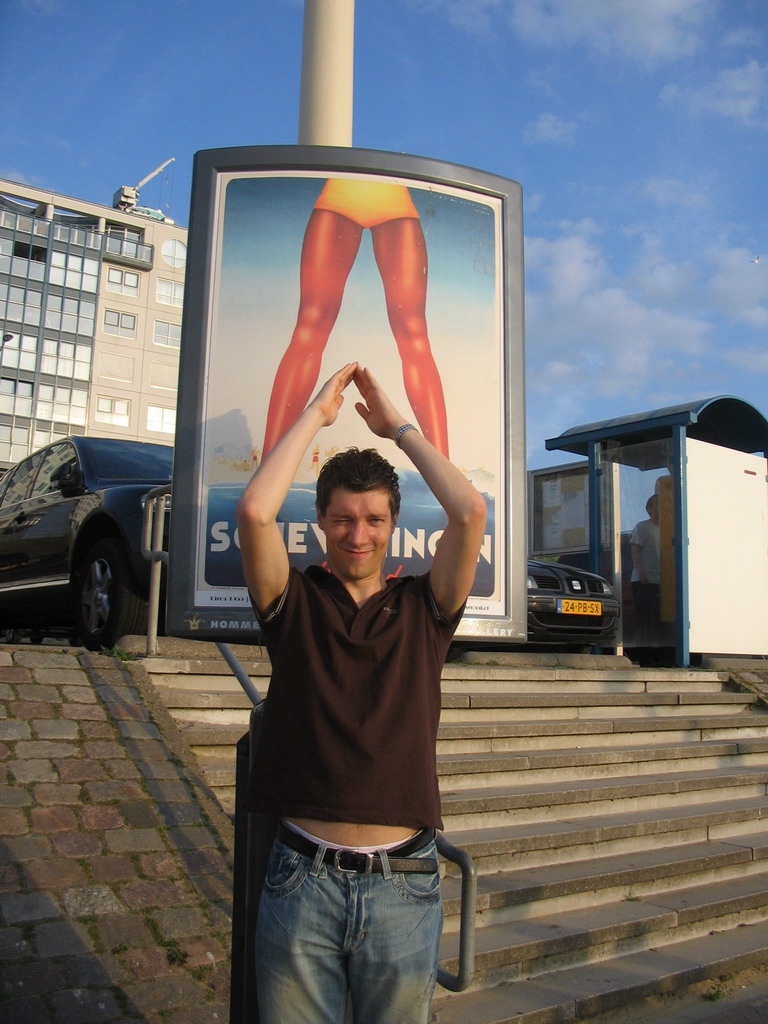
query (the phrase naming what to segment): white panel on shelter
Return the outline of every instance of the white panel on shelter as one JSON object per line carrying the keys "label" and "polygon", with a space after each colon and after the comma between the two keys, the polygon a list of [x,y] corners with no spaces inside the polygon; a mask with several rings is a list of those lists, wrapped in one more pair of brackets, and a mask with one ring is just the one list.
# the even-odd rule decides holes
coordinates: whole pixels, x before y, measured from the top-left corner
{"label": "white panel on shelter", "polygon": [[686,446],[689,612],[690,627],[689,647],[692,652],[720,654],[768,655],[768,486],[766,479],[768,464],[765,458],[687,438]]}

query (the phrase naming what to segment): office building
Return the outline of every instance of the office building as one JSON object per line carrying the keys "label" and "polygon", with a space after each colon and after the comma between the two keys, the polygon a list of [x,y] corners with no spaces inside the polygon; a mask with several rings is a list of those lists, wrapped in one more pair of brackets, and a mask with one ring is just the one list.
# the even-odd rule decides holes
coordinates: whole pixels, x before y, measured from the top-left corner
{"label": "office building", "polygon": [[72,434],[119,437],[173,443],[182,312],[187,231],[158,213],[138,206],[136,189],[119,189],[114,198],[124,209],[98,205],[0,179],[0,471],[52,440]]}

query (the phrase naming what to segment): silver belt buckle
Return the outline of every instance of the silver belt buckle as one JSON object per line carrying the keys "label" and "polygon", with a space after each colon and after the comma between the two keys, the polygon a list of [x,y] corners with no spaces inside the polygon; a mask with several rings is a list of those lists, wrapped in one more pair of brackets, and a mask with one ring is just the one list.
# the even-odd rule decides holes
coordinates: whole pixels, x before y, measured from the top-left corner
{"label": "silver belt buckle", "polygon": [[351,854],[358,857],[363,856],[366,858],[366,865],[363,874],[371,874],[374,855],[373,853],[365,853],[341,849],[337,849],[334,853],[333,866],[338,870],[347,873],[360,873],[357,869],[351,868],[344,868],[339,861],[342,854]]}

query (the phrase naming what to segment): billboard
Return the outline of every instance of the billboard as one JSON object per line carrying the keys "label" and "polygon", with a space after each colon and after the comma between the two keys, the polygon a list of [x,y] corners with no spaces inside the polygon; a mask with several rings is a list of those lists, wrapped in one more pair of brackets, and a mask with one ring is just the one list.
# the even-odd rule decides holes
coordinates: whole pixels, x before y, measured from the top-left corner
{"label": "billboard", "polygon": [[587,552],[589,548],[589,488],[588,463],[586,461],[528,471],[529,489],[528,501],[530,549],[532,556],[538,558],[573,552]]}
{"label": "billboard", "polygon": [[[177,417],[166,628],[169,635],[254,643],[259,634],[242,575],[235,517],[237,500],[260,461],[331,373],[351,360],[370,368],[396,407],[469,477],[487,500],[488,524],[472,593],[456,637],[526,639],[522,232],[521,187],[515,182],[476,170],[407,155],[345,148],[284,146],[209,150],[195,158]],[[403,504],[385,568],[387,575],[419,574],[428,568],[446,517],[402,450],[372,435],[354,409],[354,386],[335,424],[321,431],[306,453],[279,517],[291,561],[299,568],[324,561],[324,538],[315,521],[314,484],[323,461],[349,446],[377,448],[398,470]]]}

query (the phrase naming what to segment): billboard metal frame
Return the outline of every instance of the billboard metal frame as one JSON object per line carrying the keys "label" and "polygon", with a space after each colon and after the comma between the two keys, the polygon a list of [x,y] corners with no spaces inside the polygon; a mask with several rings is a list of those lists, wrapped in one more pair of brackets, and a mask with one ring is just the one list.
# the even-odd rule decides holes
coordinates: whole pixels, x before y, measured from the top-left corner
{"label": "billboard metal frame", "polygon": [[[209,500],[204,455],[210,412],[207,401],[220,366],[240,362],[258,379],[259,350],[212,341],[221,300],[222,190],[232,181],[277,179],[349,177],[395,180],[425,195],[430,192],[469,207],[485,205],[493,213],[497,241],[490,276],[494,276],[498,307],[498,371],[471,404],[455,400],[450,410],[455,432],[462,440],[482,425],[484,408],[495,425],[497,451],[488,454],[499,471],[495,489],[492,546],[493,598],[472,597],[455,638],[460,641],[521,643],[526,641],[526,511],[522,191],[519,183],[479,170],[411,155],[342,147],[308,146],[229,147],[199,152],[195,156],[181,351],[173,485],[166,631],[170,635],[206,640],[252,643],[258,639],[258,629],[244,590],[233,603],[223,587],[221,597],[200,599],[201,547],[208,535],[202,507]],[[462,357],[471,362],[473,338],[469,336]],[[461,393],[454,373],[454,393]]]}

